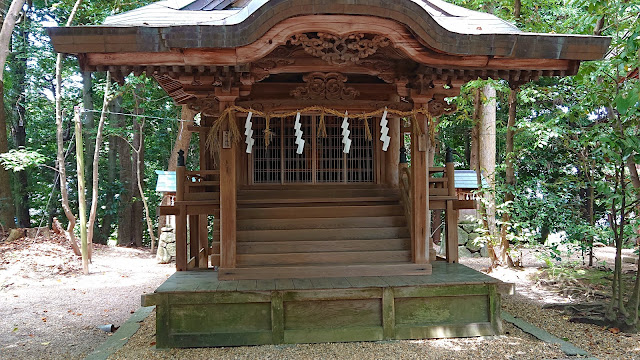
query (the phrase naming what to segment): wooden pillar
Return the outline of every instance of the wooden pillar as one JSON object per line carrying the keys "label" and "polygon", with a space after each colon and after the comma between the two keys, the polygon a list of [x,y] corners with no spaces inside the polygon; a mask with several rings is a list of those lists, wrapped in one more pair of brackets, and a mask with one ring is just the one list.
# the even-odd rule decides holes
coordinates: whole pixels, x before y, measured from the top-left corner
{"label": "wooden pillar", "polygon": [[[229,130],[226,123],[222,130],[220,142],[221,146],[220,151],[219,169],[220,171],[220,268],[236,268],[236,190],[237,186],[236,175],[236,165],[237,157],[236,153],[238,145],[230,141],[230,146],[226,147],[223,140],[224,132]],[[239,94],[238,89],[233,89],[229,92],[225,92],[220,88],[216,88],[215,94],[220,103],[220,113],[228,107],[233,105]]]}
{"label": "wooden pillar", "polygon": [[[417,121],[417,126],[412,126],[411,142],[412,206],[412,254],[414,263],[423,264],[429,262],[430,238],[429,204],[428,177],[428,156],[429,138],[428,134],[429,130],[427,116],[418,113],[412,121]],[[422,96],[413,96],[414,108],[417,109],[426,107],[429,98]],[[416,132],[416,128],[420,129],[421,134]]]}
{"label": "wooden pillar", "polygon": [[207,222],[208,216],[206,215],[198,215],[199,219],[199,236],[198,241],[199,245],[198,260],[198,267],[202,269],[208,268],[209,255],[208,234],[208,226]]}
{"label": "wooden pillar", "polygon": [[[448,263],[458,263],[458,233],[457,229],[458,221],[458,211],[454,209],[453,200],[446,200],[446,259]],[[451,158],[451,153],[449,148],[447,152],[446,172],[449,197],[455,196],[457,198],[455,187],[455,169],[454,164]]]}
{"label": "wooden pillar", "polygon": [[[199,234],[200,228],[198,215],[188,215],[189,237],[189,249],[188,268],[199,267],[199,242],[200,235]],[[194,261],[193,265],[190,261]]]}
{"label": "wooden pillar", "polygon": [[[183,205],[178,205],[179,212],[176,218],[176,226],[175,230],[176,242],[176,271],[183,271],[187,270],[187,250],[186,246],[187,240],[187,222],[186,207]],[[185,182],[186,170],[184,162],[184,151],[181,149],[182,154],[178,158],[178,165],[176,169],[176,202],[178,203],[184,200]]]}
{"label": "wooden pillar", "polygon": [[397,117],[391,117],[389,120],[389,135],[391,139],[388,150],[386,154],[386,168],[387,184],[393,188],[399,188],[399,166],[400,148],[403,144],[400,128],[401,120]]}

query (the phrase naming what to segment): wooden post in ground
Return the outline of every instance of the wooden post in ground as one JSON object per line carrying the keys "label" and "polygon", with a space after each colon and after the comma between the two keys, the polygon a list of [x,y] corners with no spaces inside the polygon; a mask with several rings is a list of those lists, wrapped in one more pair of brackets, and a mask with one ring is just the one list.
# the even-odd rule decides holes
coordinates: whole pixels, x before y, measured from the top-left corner
{"label": "wooden post in ground", "polygon": [[[183,205],[178,205],[179,212],[176,216],[176,225],[175,229],[176,243],[176,271],[183,271],[187,270],[187,250],[186,246],[187,240],[187,220],[186,207]],[[180,149],[178,153],[176,172],[176,202],[184,201],[185,182],[186,172],[184,154],[184,150]]]}
{"label": "wooden post in ground", "polygon": [[[225,124],[220,135],[220,158],[219,162],[220,178],[220,268],[236,268],[236,211],[237,207],[236,200],[236,158],[237,145],[230,141],[229,144],[224,144],[224,132],[229,131],[228,124]],[[216,96],[220,103],[220,112],[224,111],[227,107],[232,106],[239,95],[239,89],[232,89],[227,93],[220,88],[216,88]],[[235,117],[231,121],[236,121]]]}
{"label": "wooden post in ground", "polygon": [[[411,140],[411,171],[412,179],[411,183],[412,193],[412,227],[411,231],[412,241],[412,255],[414,263],[423,264],[429,262],[430,236],[429,206],[428,175],[428,167],[427,160],[429,141],[429,129],[427,117],[421,114],[418,114],[411,120],[417,123],[412,127]],[[426,108],[430,97],[422,96],[416,96],[412,95],[414,102],[414,109]]]}

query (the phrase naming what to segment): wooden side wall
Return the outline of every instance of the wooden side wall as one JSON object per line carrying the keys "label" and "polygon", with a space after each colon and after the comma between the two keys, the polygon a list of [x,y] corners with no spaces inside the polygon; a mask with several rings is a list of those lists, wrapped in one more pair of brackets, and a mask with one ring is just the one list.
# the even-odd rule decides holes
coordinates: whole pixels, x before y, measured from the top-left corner
{"label": "wooden side wall", "polygon": [[[144,305],[157,305],[157,348],[228,346],[293,343],[337,342],[460,337],[495,335],[501,333],[500,300],[494,284],[328,289],[257,291],[255,287],[228,292],[199,290],[203,292],[153,294],[153,301],[148,301]],[[237,286],[237,282],[224,282],[219,286],[232,285]]]}

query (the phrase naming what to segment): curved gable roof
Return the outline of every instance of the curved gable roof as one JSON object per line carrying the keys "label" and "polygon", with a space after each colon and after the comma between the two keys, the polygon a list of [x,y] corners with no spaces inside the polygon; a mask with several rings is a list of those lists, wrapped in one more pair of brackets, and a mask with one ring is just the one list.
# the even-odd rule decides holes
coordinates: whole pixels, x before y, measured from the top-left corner
{"label": "curved gable roof", "polygon": [[[476,55],[510,58],[536,59],[591,60],[602,58],[610,42],[610,38],[593,36],[525,33],[507,22],[489,14],[473,11],[438,0],[244,0],[234,2],[215,0],[163,0],[132,11],[109,17],[102,26],[84,27],[52,28],[48,30],[57,51],[69,53],[166,52],[175,49],[213,49],[236,48],[254,43],[275,25],[286,20],[300,16],[317,15],[371,16],[393,21],[403,25],[425,46],[441,53],[463,56]],[[216,10],[215,2],[221,6],[228,2],[222,10]],[[240,3],[242,7],[235,8]]]}
{"label": "curved gable roof", "polygon": [[[105,20],[104,25],[126,26],[150,26],[155,27],[197,25],[226,26],[234,25],[244,22],[260,8],[269,4],[270,0],[258,0],[244,1],[243,6],[235,7],[238,1],[224,0],[164,0],[127,12],[109,17]],[[441,26],[449,31],[462,34],[503,33],[509,34],[521,32],[517,27],[499,18],[494,15],[471,10],[439,0],[403,0],[414,3]],[[381,1],[381,5],[388,5],[390,1]]]}

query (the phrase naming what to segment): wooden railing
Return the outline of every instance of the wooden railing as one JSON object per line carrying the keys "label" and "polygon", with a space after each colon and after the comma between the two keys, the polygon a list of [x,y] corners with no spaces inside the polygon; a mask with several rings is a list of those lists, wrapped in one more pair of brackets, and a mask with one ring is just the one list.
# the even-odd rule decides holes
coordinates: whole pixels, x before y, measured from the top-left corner
{"label": "wooden railing", "polygon": [[[457,232],[458,210],[459,206],[455,188],[455,172],[453,163],[447,163],[445,167],[430,167],[428,184],[429,190],[429,210],[446,210],[446,234],[445,238],[446,254],[446,260],[451,263],[458,262],[458,245]],[[406,164],[401,163],[399,168],[400,186],[400,192],[405,215],[410,227],[413,219],[412,214],[412,197],[411,190],[412,176],[411,171]]]}
{"label": "wooden railing", "polygon": [[186,171],[185,166],[178,166],[176,172],[176,194],[174,204],[170,206],[160,206],[160,215],[176,215],[176,267],[178,271],[182,271],[197,268],[209,268],[209,258],[212,266],[218,266],[220,261],[220,240],[215,238],[209,247],[209,234],[215,232],[209,229],[208,216],[213,215],[217,220],[219,216],[220,202],[220,170],[206,170]]}

